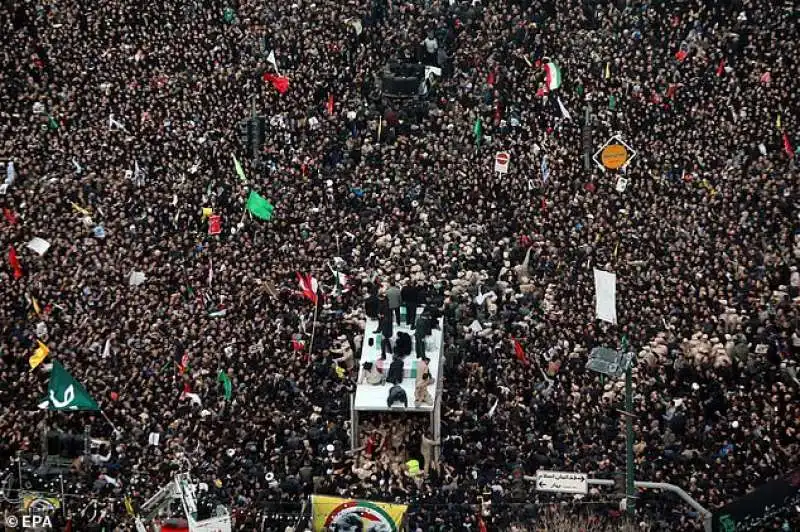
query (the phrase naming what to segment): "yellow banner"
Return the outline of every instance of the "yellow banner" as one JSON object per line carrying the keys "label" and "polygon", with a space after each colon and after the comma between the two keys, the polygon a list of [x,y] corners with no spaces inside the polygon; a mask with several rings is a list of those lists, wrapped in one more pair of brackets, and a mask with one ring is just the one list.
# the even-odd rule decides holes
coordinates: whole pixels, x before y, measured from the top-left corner
{"label": "yellow banner", "polygon": [[42,496],[34,493],[24,493],[22,496],[22,500],[21,509],[26,513],[32,510],[39,511],[51,511],[60,508],[61,504],[59,498]]}
{"label": "yellow banner", "polygon": [[407,505],[400,505],[373,501],[346,499],[334,497],[312,495],[312,516],[314,532],[327,532],[333,530],[377,530],[395,532],[401,530],[403,517],[407,509]]}

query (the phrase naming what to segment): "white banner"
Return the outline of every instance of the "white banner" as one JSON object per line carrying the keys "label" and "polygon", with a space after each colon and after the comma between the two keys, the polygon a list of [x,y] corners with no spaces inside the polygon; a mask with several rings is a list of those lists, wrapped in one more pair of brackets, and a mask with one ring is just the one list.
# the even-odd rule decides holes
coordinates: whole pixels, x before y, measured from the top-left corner
{"label": "white banner", "polygon": [[594,269],[594,278],[596,294],[596,318],[613,324],[617,324],[617,318],[615,302],[616,292],[616,274],[597,269]]}

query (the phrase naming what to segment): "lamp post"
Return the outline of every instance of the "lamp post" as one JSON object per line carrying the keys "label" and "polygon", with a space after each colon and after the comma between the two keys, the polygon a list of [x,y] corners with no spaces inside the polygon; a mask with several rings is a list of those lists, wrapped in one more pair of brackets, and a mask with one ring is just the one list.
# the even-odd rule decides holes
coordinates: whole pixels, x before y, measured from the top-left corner
{"label": "lamp post", "polygon": [[620,378],[624,373],[625,379],[625,410],[623,414],[626,419],[626,497],[625,504],[626,512],[632,516],[634,512],[635,498],[634,494],[635,482],[633,442],[634,437],[633,430],[632,368],[633,354],[602,347],[592,349],[586,368],[592,371],[614,378]]}

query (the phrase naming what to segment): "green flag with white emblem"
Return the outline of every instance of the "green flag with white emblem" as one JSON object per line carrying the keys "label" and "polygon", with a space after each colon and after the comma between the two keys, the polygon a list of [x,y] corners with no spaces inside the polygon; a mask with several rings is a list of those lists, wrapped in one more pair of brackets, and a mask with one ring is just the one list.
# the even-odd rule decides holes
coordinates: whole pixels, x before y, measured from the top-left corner
{"label": "green flag with white emblem", "polygon": [[48,395],[39,406],[51,410],[56,410],[77,411],[81,410],[98,411],[100,407],[81,384],[68,373],[58,361],[53,361],[51,374],[48,389]]}

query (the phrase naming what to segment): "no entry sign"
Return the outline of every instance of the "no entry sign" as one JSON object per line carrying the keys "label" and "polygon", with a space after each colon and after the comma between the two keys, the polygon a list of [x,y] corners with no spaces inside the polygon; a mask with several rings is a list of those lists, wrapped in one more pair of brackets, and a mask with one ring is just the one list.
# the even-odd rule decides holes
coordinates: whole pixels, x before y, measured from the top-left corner
{"label": "no entry sign", "polygon": [[502,174],[508,173],[508,169],[510,161],[510,153],[502,151],[496,153],[495,160],[494,171]]}

